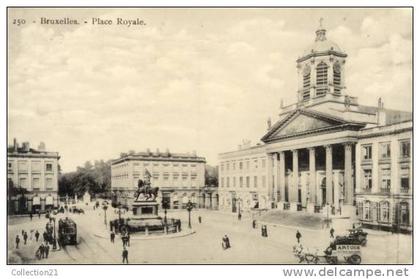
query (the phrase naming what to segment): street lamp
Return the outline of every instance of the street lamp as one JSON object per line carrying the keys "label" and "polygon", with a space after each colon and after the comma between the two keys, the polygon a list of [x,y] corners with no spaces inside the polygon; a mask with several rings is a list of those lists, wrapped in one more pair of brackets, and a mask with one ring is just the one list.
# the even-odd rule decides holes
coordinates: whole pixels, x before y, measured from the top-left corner
{"label": "street lamp", "polygon": [[106,213],[108,206],[105,202],[103,205],[104,215],[104,223],[106,227],[107,225],[107,218]]}
{"label": "street lamp", "polygon": [[53,230],[53,248],[51,249],[56,250],[57,248],[56,233],[56,218],[54,217],[50,218],[52,219],[54,223]]}
{"label": "street lamp", "polygon": [[188,226],[190,230],[191,228],[191,211],[193,208],[193,203],[189,200],[187,204],[186,203],[186,208],[188,211],[189,215]]}
{"label": "street lamp", "polygon": [[241,198],[238,198],[237,202],[238,200],[238,218],[240,221],[241,217],[241,206],[240,208],[242,200]]}
{"label": "street lamp", "polygon": [[164,221],[166,232],[166,234],[168,230],[167,223],[167,209],[169,209],[170,205],[168,200],[162,200],[162,206],[164,210]]}

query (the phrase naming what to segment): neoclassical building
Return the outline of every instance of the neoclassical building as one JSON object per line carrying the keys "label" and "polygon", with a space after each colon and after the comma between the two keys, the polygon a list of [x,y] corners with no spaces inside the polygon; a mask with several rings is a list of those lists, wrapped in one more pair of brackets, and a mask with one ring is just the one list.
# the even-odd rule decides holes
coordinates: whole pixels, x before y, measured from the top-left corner
{"label": "neoclassical building", "polygon": [[[316,31],[315,41],[297,60],[298,78],[297,103],[282,107],[277,120],[272,126],[270,119],[267,123],[267,133],[261,137],[262,143],[235,151],[219,154],[220,175],[219,180],[220,209],[235,211],[239,204],[244,208],[278,208],[286,210],[302,210],[315,213],[328,211],[333,214],[357,215],[365,225],[373,227],[392,227],[394,223],[403,224],[409,231],[411,227],[411,165],[412,113],[386,109],[380,97],[376,106],[359,105],[357,97],[348,95],[345,79],[347,54],[336,44],[327,39],[326,30],[321,27]],[[360,159],[367,146],[371,146],[370,151],[371,159]],[[365,187],[370,176],[369,190]],[[237,168],[238,164],[245,165],[241,170]],[[385,151],[388,157],[381,157]],[[388,190],[383,190],[385,184]]]}
{"label": "neoclassical building", "polygon": [[[8,169],[8,184],[14,187],[9,187],[8,199],[9,213],[14,214],[45,212],[47,210],[58,206],[58,184],[59,166],[58,162],[60,158],[59,154],[55,152],[46,151],[45,144],[41,143],[37,149],[31,148],[29,142],[24,142],[20,146],[15,138],[13,145],[8,147],[7,153]],[[15,191],[19,193],[11,193]]]}
{"label": "neoclassical building", "polygon": [[151,176],[151,183],[153,187],[159,187],[159,196],[157,201],[161,203],[165,200],[169,205],[171,209],[176,209],[185,208],[185,205],[190,201],[197,207],[205,203],[202,191],[205,185],[205,158],[197,156],[194,152],[189,154],[185,153],[172,153],[167,150],[164,152],[147,150],[146,152],[142,152],[122,154],[120,158],[113,160],[111,166],[111,190],[113,193],[113,201],[114,205],[120,203],[125,206],[130,207],[134,199],[134,194],[137,188],[138,179],[143,179],[147,169]]}

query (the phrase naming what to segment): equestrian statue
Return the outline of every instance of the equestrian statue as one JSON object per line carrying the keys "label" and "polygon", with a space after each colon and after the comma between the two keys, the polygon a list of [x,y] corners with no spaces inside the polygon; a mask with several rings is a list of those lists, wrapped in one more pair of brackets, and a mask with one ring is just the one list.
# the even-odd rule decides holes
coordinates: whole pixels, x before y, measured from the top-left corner
{"label": "equestrian statue", "polygon": [[158,195],[159,187],[151,187],[151,183],[150,180],[151,176],[147,169],[144,177],[145,179],[144,181],[140,179],[138,181],[138,187],[135,193],[136,200],[155,201]]}

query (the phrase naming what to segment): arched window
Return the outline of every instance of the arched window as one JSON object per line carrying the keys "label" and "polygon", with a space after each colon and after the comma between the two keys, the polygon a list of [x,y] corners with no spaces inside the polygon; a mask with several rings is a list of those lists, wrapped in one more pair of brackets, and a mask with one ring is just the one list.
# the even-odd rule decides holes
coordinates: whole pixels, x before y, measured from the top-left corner
{"label": "arched window", "polygon": [[380,213],[379,220],[382,222],[389,222],[389,202],[387,201],[384,201],[380,202]]}
{"label": "arched window", "polygon": [[327,91],[328,87],[328,65],[323,62],[322,62],[318,64],[316,68],[316,95],[319,96],[325,95]]}
{"label": "arched window", "polygon": [[310,98],[310,87],[311,71],[309,66],[307,66],[304,68],[303,75],[303,90],[302,95],[303,101],[309,100]]}
{"label": "arched window", "polygon": [[363,219],[366,220],[370,220],[371,218],[371,213],[370,208],[371,206],[370,201],[366,201],[364,204],[363,213]]}
{"label": "arched window", "polygon": [[333,70],[333,77],[334,93],[337,94],[341,94],[341,67],[339,63],[337,61],[334,65]]}

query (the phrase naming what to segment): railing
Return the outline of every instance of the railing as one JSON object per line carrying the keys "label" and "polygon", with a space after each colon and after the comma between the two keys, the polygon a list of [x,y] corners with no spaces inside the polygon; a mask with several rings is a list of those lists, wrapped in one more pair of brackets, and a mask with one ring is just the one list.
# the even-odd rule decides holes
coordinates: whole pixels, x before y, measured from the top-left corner
{"label": "railing", "polygon": [[400,192],[403,193],[409,193],[410,189],[408,188],[400,188]]}
{"label": "railing", "polygon": [[380,191],[382,193],[390,193],[390,189],[388,188],[381,188]]}

